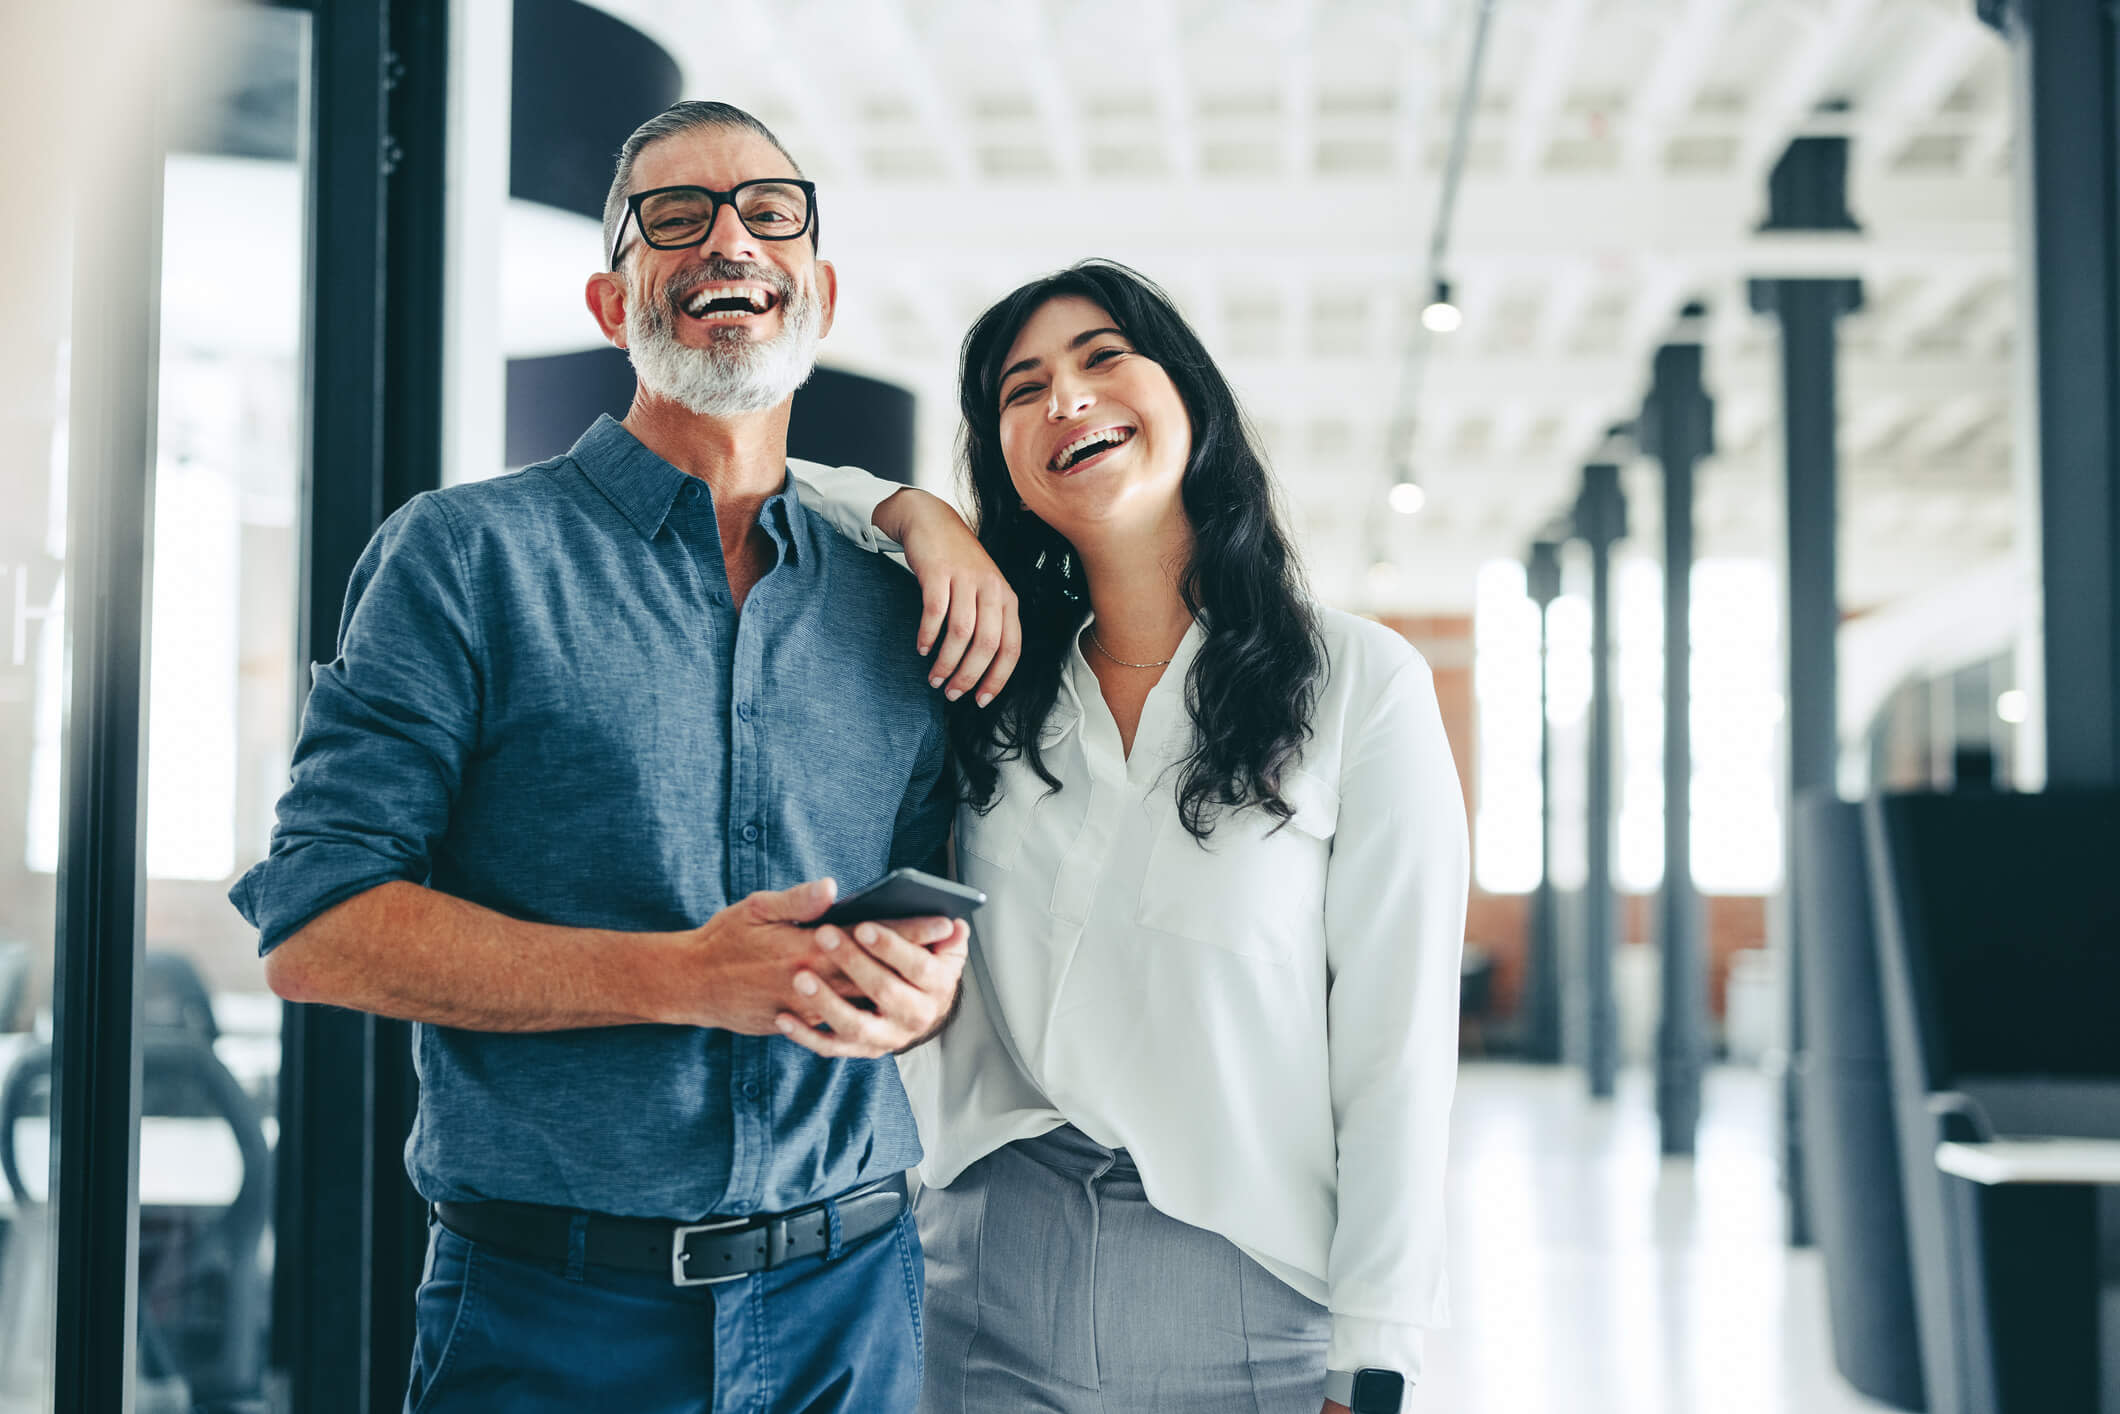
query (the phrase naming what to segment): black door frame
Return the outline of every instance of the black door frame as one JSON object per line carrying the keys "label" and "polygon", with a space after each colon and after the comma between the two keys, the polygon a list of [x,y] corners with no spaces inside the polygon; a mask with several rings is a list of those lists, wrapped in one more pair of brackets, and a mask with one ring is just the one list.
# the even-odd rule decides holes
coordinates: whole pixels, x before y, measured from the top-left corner
{"label": "black door frame", "polygon": [[[447,156],[448,6],[426,0],[320,0],[313,4],[313,90],[310,209],[309,328],[331,334],[308,339],[308,462],[303,511],[298,664],[334,658],[344,591],[358,558],[384,519],[418,492],[440,485],[445,180]],[[416,1098],[407,1025],[330,1007],[288,1004],[283,1025],[273,1362],[288,1378],[293,1407],[307,1414],[383,1414],[401,1407],[412,1342],[413,1298],[425,1247],[424,1208],[405,1175],[402,1156]],[[298,714],[309,678],[299,673]]]}

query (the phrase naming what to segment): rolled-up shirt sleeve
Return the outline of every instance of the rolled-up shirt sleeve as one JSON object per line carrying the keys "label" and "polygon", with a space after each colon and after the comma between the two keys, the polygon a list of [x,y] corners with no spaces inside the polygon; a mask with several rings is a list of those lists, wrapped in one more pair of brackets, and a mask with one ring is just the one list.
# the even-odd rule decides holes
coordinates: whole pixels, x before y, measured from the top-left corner
{"label": "rolled-up shirt sleeve", "polygon": [[1326,907],[1330,1081],[1338,1148],[1337,1231],[1330,1250],[1331,1368],[1385,1367],[1419,1377],[1423,1328],[1448,1324],[1444,1239],[1445,1160],[1456,1071],[1459,970],[1469,879],[1469,852],[1464,802],[1427,665],[1416,658],[1394,673],[1343,757],[1341,811],[1328,876]]}
{"label": "rolled-up shirt sleeve", "polygon": [[260,931],[260,954],[268,952],[327,908],[386,882],[425,883],[479,731],[482,647],[471,582],[445,503],[430,495],[409,502],[382,526],[361,557],[349,583],[335,660],[315,668],[287,790],[280,799],[268,857],[242,876],[229,895],[237,910]]}

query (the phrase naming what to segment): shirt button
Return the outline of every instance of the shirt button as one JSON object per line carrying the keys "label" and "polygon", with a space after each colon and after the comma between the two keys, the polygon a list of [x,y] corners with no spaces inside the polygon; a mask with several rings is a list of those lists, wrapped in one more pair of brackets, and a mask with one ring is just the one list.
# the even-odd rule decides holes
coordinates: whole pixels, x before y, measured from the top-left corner
{"label": "shirt button", "polygon": [[761,1094],[761,1086],[754,1080],[747,1080],[742,1084],[741,1091],[744,1097],[749,1100],[755,1101],[759,1099]]}
{"label": "shirt button", "polygon": [[736,711],[740,720],[749,721],[752,716],[752,706],[747,702],[742,702],[737,705]]}
{"label": "shirt button", "polygon": [[747,843],[757,843],[761,833],[760,828],[755,822],[744,825],[742,832],[742,838]]}

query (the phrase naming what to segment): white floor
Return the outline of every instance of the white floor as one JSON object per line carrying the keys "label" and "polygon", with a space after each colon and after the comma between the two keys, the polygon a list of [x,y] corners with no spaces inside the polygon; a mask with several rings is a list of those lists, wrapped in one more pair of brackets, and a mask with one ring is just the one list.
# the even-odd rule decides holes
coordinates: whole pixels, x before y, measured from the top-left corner
{"label": "white floor", "polygon": [[1666,1160],[1659,1156],[1651,1077],[1644,1071],[1623,1074],[1615,1101],[1592,1103],[1579,1070],[1480,1063],[1463,1069],[1453,1129],[1450,1269],[1455,1325],[1428,1338],[1428,1371],[1411,1407],[1436,1414],[1848,1414],[1887,1408],[1855,1393],[1832,1369],[1822,1271],[1816,1251],[1791,1252],[1784,1244],[1770,1088],[1756,1071],[1720,1067],[1708,1077],[1697,1158]]}

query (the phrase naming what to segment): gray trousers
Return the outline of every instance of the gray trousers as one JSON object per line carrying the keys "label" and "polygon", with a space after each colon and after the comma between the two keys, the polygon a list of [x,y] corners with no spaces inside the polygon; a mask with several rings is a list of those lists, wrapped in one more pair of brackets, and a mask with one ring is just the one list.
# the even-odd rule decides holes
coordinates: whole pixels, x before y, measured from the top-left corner
{"label": "gray trousers", "polygon": [[1216,1234],[1178,1222],[1150,1206],[1127,1152],[1104,1149],[1070,1125],[1005,1147],[968,1168],[948,1189],[922,1189],[914,1208],[927,1261],[923,1414],[1320,1414],[1330,1316]]}

